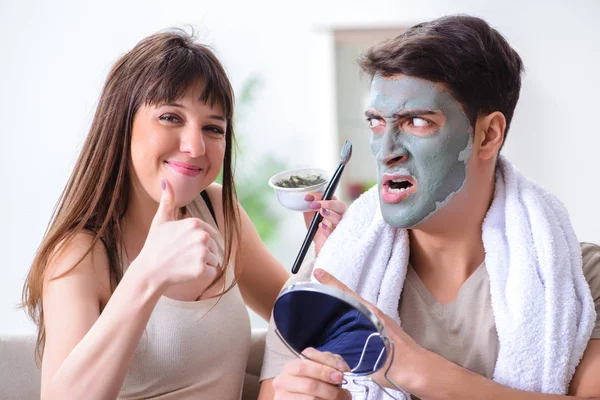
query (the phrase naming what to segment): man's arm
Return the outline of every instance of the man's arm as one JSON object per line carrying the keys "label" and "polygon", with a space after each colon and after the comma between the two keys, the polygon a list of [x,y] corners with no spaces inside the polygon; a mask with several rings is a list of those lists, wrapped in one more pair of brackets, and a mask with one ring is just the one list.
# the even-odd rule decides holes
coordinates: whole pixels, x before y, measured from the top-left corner
{"label": "man's arm", "polygon": [[[569,395],[574,397],[547,395],[520,391],[508,388],[458,366],[436,355],[432,356],[427,355],[422,359],[426,362],[432,363],[425,369],[436,372],[424,375],[424,382],[416,382],[415,394],[422,393],[421,398],[431,400],[440,398],[449,399],[473,399],[485,397],[487,399],[496,399],[537,400],[566,398],[585,399],[600,399],[600,338],[598,334],[599,325],[596,325],[589,343],[581,361],[570,384]],[[596,310],[600,315],[600,248],[594,244],[582,244],[583,270],[590,287],[596,306]]]}
{"label": "man's arm", "polygon": [[[557,400],[566,398],[575,399],[600,399],[600,340],[591,340],[571,382],[569,396],[553,395],[522,391],[506,387],[457,365],[432,352],[422,357],[418,371],[419,379],[413,379],[414,385],[408,385],[407,390],[418,397],[428,400],[447,400],[451,399],[476,400],[483,398],[491,400],[502,400],[506,399],[517,400]],[[388,376],[394,381],[394,376]]]}
{"label": "man's arm", "polygon": [[[516,390],[502,385],[459,366],[420,346],[392,319],[377,308],[367,302],[327,272],[317,269],[314,274],[319,282],[336,287],[360,300],[373,312],[383,324],[394,346],[394,358],[387,377],[404,390],[426,400],[450,400],[454,399],[469,400],[478,400],[482,398],[490,400],[503,400],[508,398],[512,400],[557,400],[568,396],[543,394]],[[600,399],[600,340],[594,339],[589,342],[583,357],[571,382],[569,393],[572,399]],[[393,388],[380,371],[372,376],[380,384]]]}

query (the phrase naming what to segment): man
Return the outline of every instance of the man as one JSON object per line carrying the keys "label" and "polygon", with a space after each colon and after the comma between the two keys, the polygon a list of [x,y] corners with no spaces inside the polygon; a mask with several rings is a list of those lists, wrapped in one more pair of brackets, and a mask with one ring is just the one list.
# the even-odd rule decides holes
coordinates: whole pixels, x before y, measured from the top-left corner
{"label": "man", "polygon": [[[387,377],[400,389],[418,399],[552,399],[570,395],[579,398],[600,398],[600,247],[588,244],[578,244],[564,208],[554,197],[520,175],[500,154],[519,95],[523,65],[519,56],[498,32],[478,17],[449,16],[415,26],[393,40],[371,47],[360,60],[361,68],[372,77],[370,105],[365,113],[371,130],[371,148],[378,164],[379,184],[353,204],[320,253],[315,266],[330,270],[314,269],[317,280],[360,295],[383,311],[376,310],[395,346],[395,356]],[[262,377],[261,399],[345,398],[349,393],[337,386],[342,380],[340,372],[348,369],[335,356],[310,349],[305,352],[310,360],[295,360],[271,332],[268,338]],[[378,383],[393,388],[384,378],[376,376]],[[313,265],[305,265],[304,276],[310,274]],[[368,398],[383,398],[381,393],[371,393]]]}

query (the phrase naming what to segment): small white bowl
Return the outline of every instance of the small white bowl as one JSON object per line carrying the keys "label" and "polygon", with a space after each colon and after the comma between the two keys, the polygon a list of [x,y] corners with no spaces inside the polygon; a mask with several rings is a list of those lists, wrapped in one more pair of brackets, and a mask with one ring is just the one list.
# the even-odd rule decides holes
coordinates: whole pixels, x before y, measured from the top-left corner
{"label": "small white bowl", "polygon": [[[317,168],[301,168],[281,172],[273,176],[269,179],[268,183],[275,191],[278,201],[285,207],[292,210],[305,212],[309,211],[313,211],[310,207],[310,202],[304,200],[305,195],[311,192],[318,192],[323,193],[330,179],[330,174],[325,170]],[[277,186],[276,183],[284,179],[288,179],[294,175],[304,176],[309,175],[318,175],[324,178],[325,182],[319,184],[306,187],[296,188],[286,188]]]}

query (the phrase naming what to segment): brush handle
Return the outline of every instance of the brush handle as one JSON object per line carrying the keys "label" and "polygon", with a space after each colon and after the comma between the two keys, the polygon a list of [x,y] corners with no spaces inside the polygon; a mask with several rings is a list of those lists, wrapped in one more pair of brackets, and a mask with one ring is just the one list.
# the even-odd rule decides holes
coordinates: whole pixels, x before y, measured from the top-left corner
{"label": "brush handle", "polygon": [[[318,229],[318,227],[324,217],[317,211],[314,216],[310,225],[308,231],[295,262],[294,263],[291,272],[296,275],[302,263]],[[344,164],[340,164],[336,170],[328,185],[325,190],[322,200],[330,200],[335,192],[345,166]]]}

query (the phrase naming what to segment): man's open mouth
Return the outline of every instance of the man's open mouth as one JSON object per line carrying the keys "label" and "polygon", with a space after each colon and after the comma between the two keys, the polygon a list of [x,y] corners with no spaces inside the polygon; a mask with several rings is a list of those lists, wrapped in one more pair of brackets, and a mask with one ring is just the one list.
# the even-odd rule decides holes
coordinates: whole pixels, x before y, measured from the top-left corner
{"label": "man's open mouth", "polygon": [[382,191],[383,200],[387,203],[396,203],[405,199],[410,195],[416,192],[417,188],[416,182],[412,176],[405,176],[391,175],[383,174]]}

